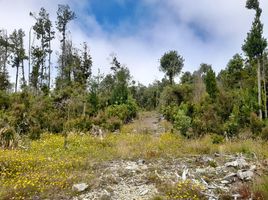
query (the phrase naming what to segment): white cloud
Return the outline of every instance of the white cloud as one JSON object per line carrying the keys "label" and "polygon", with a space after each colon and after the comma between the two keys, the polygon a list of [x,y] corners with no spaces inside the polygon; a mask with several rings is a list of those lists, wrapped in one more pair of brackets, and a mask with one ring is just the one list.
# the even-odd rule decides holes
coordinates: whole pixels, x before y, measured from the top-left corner
{"label": "white cloud", "polygon": [[[236,53],[241,53],[241,46],[250,28],[254,15],[253,11],[250,11],[245,8],[245,0],[198,0],[168,0],[164,1],[160,0],[143,0],[143,3],[152,8],[153,18],[151,22],[146,19],[136,24],[137,28],[134,32],[127,29],[133,25],[123,19],[121,25],[112,32],[106,32],[96,20],[94,16],[89,15],[84,10],[89,1],[83,0],[79,1],[65,0],[41,1],[43,0],[0,0],[0,21],[1,27],[7,28],[10,33],[13,29],[22,27],[27,33],[34,22],[29,16],[30,11],[38,11],[42,5],[50,12],[54,22],[56,18],[57,3],[69,3],[72,8],[76,11],[79,18],[70,27],[74,42],[78,45],[84,41],[88,41],[93,59],[93,70],[95,73],[99,67],[104,72],[108,72],[109,68],[109,60],[107,59],[112,52],[117,54],[121,63],[125,64],[129,67],[134,79],[146,84],[163,77],[163,74],[158,71],[159,61],[160,57],[168,50],[177,50],[185,59],[185,64],[184,71],[188,70],[192,71],[197,69],[202,62],[212,64],[214,68],[217,72],[224,67],[230,58]],[[268,1],[260,0],[263,10],[264,36],[268,37]],[[205,38],[200,37],[197,33],[200,30],[206,34]],[[56,40],[52,46],[56,47],[60,44]],[[126,0],[118,0],[123,5]]]}

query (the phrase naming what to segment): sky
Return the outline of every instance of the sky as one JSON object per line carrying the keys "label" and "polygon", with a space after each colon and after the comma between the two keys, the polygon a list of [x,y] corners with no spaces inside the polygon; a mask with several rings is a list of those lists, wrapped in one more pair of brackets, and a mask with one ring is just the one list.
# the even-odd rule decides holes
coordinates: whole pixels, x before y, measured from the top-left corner
{"label": "sky", "polygon": [[[29,11],[38,13],[42,6],[50,13],[51,20],[55,23],[58,4],[69,4],[71,8],[76,14],[77,18],[68,25],[69,37],[73,40],[76,47],[80,47],[83,42],[87,42],[90,48],[90,52],[93,60],[93,73],[96,74],[99,68],[102,73],[109,73],[112,53],[117,55],[119,62],[129,68],[134,80],[143,84],[147,85],[155,80],[161,80],[165,75],[159,71],[159,60],[164,53],[174,49],[185,58],[183,71],[194,71],[198,69],[201,63],[211,64],[214,70],[218,72],[225,67],[234,54],[239,53],[243,54],[241,47],[250,29],[254,16],[254,12],[245,8],[246,0],[133,0],[0,0],[0,29],[7,29],[9,34],[15,29],[22,28],[26,34],[25,46],[28,52],[28,45],[29,31],[35,20],[29,16]],[[260,5],[263,10],[262,17],[262,21],[264,24],[264,37],[268,37],[268,0],[260,0]],[[52,45],[54,49],[59,49],[60,34],[58,32]],[[55,50],[53,54],[54,65],[56,65],[56,58],[59,52]],[[14,82],[14,69],[10,73]],[[54,77],[58,71],[54,69]],[[31,42],[38,43],[36,39]]]}

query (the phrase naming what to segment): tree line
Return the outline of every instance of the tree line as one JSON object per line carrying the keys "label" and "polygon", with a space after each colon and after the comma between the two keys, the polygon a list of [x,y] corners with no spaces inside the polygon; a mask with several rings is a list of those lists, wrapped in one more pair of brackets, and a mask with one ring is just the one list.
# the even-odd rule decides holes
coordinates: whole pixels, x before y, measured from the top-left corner
{"label": "tree line", "polygon": [[[64,133],[73,130],[87,132],[94,126],[113,131],[120,129],[123,123],[127,123],[137,116],[138,110],[159,110],[165,118],[173,123],[174,129],[187,137],[199,137],[206,134],[214,134],[219,138],[224,136],[235,137],[249,132],[250,137],[262,137],[268,139],[267,116],[267,67],[268,63],[267,42],[263,35],[263,25],[260,19],[262,12],[258,0],[248,0],[246,4],[247,9],[255,11],[251,29],[248,33],[241,48],[245,55],[235,54],[229,61],[225,68],[217,75],[211,65],[203,62],[195,72],[183,72],[184,58],[175,50],[164,53],[159,62],[159,70],[165,73],[165,77],[161,80],[157,80],[147,86],[138,83],[132,79],[129,69],[119,61],[116,55],[112,55],[110,59],[110,73],[104,75],[100,71],[95,75],[91,74],[92,62],[88,44],[84,43],[81,49],[75,48],[72,41],[68,36],[68,24],[77,17],[68,5],[58,5],[57,18],[55,29],[46,9],[41,8],[38,14],[30,11],[30,16],[36,20],[32,28],[40,45],[30,45],[30,50],[27,55],[24,45],[25,34],[23,30],[16,30],[8,36],[5,31],[1,31],[0,40],[0,127],[10,131],[4,135],[10,139],[17,135],[22,136],[26,135],[34,139],[38,139],[43,132]],[[61,34],[61,43],[57,66],[58,72],[55,82],[55,88],[51,87],[51,73],[52,69],[51,58],[52,53],[51,42],[55,37],[55,30]],[[8,67],[14,67],[16,71],[15,85],[13,91],[9,80]],[[28,83],[25,73],[25,60],[29,61]],[[180,82],[176,83],[173,79],[180,74]],[[17,89],[19,80],[21,88]]]}

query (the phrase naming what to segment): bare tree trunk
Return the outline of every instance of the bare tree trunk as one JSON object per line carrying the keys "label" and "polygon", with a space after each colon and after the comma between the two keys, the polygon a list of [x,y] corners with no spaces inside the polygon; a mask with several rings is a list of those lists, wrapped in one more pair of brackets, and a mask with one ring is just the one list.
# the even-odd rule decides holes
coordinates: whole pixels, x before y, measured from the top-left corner
{"label": "bare tree trunk", "polygon": [[[50,90],[51,78],[51,41],[49,40],[49,59],[48,63],[49,61],[48,66],[48,87]],[[51,35],[50,37],[50,31],[49,33],[49,38],[50,40]]]}
{"label": "bare tree trunk", "polygon": [[19,66],[16,66],[16,76],[15,89],[15,94],[17,92],[18,78],[18,74]]}
{"label": "bare tree trunk", "polygon": [[263,54],[262,64],[262,68],[263,74],[262,73],[264,88],[264,104],[265,114],[265,118],[266,120],[268,116],[267,109],[267,93],[266,82],[265,63],[265,59]]}
{"label": "bare tree trunk", "polygon": [[4,67],[3,72],[6,72],[7,61],[8,53],[8,41],[7,30],[6,32],[6,36],[5,40],[6,38],[5,50],[5,54]]}
{"label": "bare tree trunk", "polygon": [[258,99],[259,113],[259,117],[261,121],[262,119],[262,110],[261,106],[262,108],[261,95],[261,71],[260,66],[261,68],[260,63],[260,58],[257,59],[258,62],[257,71],[258,87]]}
{"label": "bare tree trunk", "polygon": [[24,69],[24,64],[23,59],[21,63],[22,64],[21,68],[22,66],[22,76],[23,86],[27,85],[26,84],[25,76]]}

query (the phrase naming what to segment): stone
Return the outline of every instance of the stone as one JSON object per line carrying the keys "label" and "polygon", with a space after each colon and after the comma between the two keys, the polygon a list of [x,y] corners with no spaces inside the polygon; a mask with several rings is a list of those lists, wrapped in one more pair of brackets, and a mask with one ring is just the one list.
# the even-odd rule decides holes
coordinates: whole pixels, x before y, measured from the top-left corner
{"label": "stone", "polygon": [[237,172],[237,176],[240,180],[244,181],[248,181],[252,179],[254,175],[253,171],[249,170],[245,171],[240,170]]}
{"label": "stone", "polygon": [[142,196],[143,196],[149,193],[149,190],[147,189],[145,189],[141,191],[140,194]]}
{"label": "stone", "polygon": [[233,167],[244,168],[249,166],[249,165],[245,160],[244,158],[240,158],[236,159],[237,160],[230,162],[228,162],[224,165],[227,167]]}
{"label": "stone", "polygon": [[78,192],[82,192],[86,190],[89,186],[85,183],[80,183],[78,184],[74,184],[72,188],[74,191]]}

